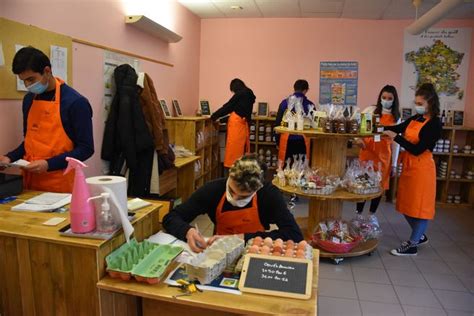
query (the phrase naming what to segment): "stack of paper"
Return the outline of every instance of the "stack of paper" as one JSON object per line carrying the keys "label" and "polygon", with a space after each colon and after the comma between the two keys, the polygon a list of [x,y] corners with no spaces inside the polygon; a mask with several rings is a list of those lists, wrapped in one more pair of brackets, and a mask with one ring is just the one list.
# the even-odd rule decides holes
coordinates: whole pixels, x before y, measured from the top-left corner
{"label": "stack of paper", "polygon": [[49,211],[57,209],[63,207],[71,202],[71,194],[65,193],[43,193],[28,200],[18,205],[12,207],[12,210],[17,211],[25,211],[36,212]]}

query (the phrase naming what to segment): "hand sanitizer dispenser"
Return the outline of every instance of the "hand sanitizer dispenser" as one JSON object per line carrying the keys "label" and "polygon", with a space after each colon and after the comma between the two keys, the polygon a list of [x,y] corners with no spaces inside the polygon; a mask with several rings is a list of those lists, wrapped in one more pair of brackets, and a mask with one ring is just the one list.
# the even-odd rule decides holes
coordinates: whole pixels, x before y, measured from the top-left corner
{"label": "hand sanitizer dispenser", "polygon": [[119,228],[119,224],[115,223],[114,218],[111,212],[110,206],[108,200],[110,197],[110,193],[105,192],[97,196],[89,198],[87,202],[98,199],[103,199],[102,203],[100,206],[100,210],[96,207],[96,230],[100,232],[108,233],[113,232]]}

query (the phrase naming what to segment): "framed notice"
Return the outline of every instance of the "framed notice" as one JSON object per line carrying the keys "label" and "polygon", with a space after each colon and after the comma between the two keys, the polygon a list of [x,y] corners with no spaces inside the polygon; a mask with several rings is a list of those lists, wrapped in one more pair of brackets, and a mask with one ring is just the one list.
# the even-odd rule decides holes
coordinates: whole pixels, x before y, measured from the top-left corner
{"label": "framed notice", "polygon": [[162,100],[159,100],[161,107],[165,115],[165,117],[171,117],[171,114],[165,100],[161,99]]}
{"label": "framed notice", "polygon": [[266,102],[258,102],[257,116],[268,116],[269,110],[268,103]]}
{"label": "framed notice", "polygon": [[357,105],[358,75],[358,62],[354,61],[327,61],[325,62],[320,62],[320,96],[319,100],[320,104],[352,105]]}
{"label": "framed notice", "polygon": [[412,109],[410,108],[402,108],[402,120],[404,121],[411,117],[412,115]]}
{"label": "framed notice", "polygon": [[313,269],[313,261],[306,259],[266,256],[255,254],[247,254],[245,257],[239,287],[242,292],[248,292],[261,294],[303,299],[309,299],[311,296]]}
{"label": "framed notice", "polygon": [[178,117],[182,116],[182,112],[179,105],[178,100],[172,100],[172,103],[176,116],[178,116]]}
{"label": "framed notice", "polygon": [[464,111],[454,111],[453,124],[455,126],[463,126],[463,123]]}
{"label": "framed notice", "polygon": [[208,100],[202,100],[201,99],[200,104],[201,115],[206,116],[210,116],[211,114],[209,102]]}

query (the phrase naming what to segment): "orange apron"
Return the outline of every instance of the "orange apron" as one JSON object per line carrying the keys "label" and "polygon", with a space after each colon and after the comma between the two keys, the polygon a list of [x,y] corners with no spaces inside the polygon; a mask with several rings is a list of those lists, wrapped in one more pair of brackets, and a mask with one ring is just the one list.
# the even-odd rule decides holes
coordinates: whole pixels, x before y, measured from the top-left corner
{"label": "orange apron", "polygon": [[253,233],[265,230],[262,224],[261,224],[258,211],[257,194],[254,195],[251,207],[243,209],[223,212],[223,206],[226,199],[226,193],[224,192],[216,210],[216,233],[219,235],[227,235],[236,234]]}
{"label": "orange apron", "polygon": [[[65,82],[60,79],[56,78],[56,90],[54,99],[51,101],[38,100],[34,99],[28,114],[27,123],[27,130],[24,143],[25,149],[25,154],[24,159],[28,161],[45,160],[58,155],[73,150],[74,145],[64,130],[61,119],[60,112],[60,86]],[[39,174],[28,172],[24,172],[24,185],[25,189],[41,191],[56,192],[72,192],[74,177],[74,171],[63,176],[63,170],[59,170]]]}
{"label": "orange apron", "polygon": [[234,163],[237,160],[250,151],[250,138],[249,127],[246,119],[241,117],[234,112],[232,112],[228,120],[227,129],[227,136],[225,153],[224,164],[225,168],[230,168]]}
{"label": "orange apron", "polygon": [[[397,195],[396,207],[399,212],[414,218],[425,219],[433,219],[435,212],[436,184],[436,172],[432,152],[427,150],[418,156],[413,155],[406,151],[402,153],[401,158],[403,165],[403,169],[399,181]],[[419,133],[422,127],[429,121],[429,117],[425,117],[425,122],[420,122],[412,120],[405,131],[404,136],[410,142],[415,144],[419,142]]]}
{"label": "orange apron", "polygon": [[[286,153],[289,136],[291,134],[287,133],[283,133],[280,135],[279,148],[278,159],[284,162],[285,160]],[[310,141],[307,137],[303,136],[306,148],[306,156],[309,161],[310,157]]]}
{"label": "orange apron", "polygon": [[[365,145],[365,149],[361,149],[359,156],[359,160],[363,161],[367,161],[372,160],[374,163],[374,167],[378,172],[379,164],[380,162],[382,176],[381,185],[384,190],[388,190],[389,188],[390,177],[391,167],[391,153],[392,155],[391,147],[393,140],[387,137],[383,137],[379,142],[374,142],[374,140],[371,136],[363,139]],[[395,120],[392,114],[382,114],[380,124],[386,126],[395,125]]]}

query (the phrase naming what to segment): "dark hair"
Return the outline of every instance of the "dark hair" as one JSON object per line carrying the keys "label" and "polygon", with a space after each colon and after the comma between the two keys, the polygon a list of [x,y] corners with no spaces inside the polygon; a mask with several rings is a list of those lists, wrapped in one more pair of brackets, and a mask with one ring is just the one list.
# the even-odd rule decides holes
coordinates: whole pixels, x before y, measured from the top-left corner
{"label": "dark hair", "polygon": [[381,90],[378,96],[377,102],[376,105],[376,110],[373,112],[376,114],[381,114],[382,110],[381,97],[384,92],[391,93],[394,97],[392,106],[391,110],[395,120],[396,122],[400,118],[399,99],[397,91],[395,87],[391,85],[385,85]]}
{"label": "dark hair", "polygon": [[302,92],[309,89],[309,85],[307,81],[302,79],[298,79],[300,80],[295,81],[294,86],[294,91],[297,92]]}
{"label": "dark hair", "polygon": [[242,91],[246,89],[247,89],[247,87],[243,81],[237,78],[236,78],[232,80],[230,84],[230,89],[232,92],[237,93]]}
{"label": "dark hair", "polygon": [[415,96],[420,96],[424,98],[427,102],[428,104],[428,111],[431,116],[431,117],[435,117],[439,115],[440,113],[440,104],[438,95],[432,83],[423,83],[417,90],[415,94]]}
{"label": "dark hair", "polygon": [[27,46],[20,49],[15,55],[13,59],[12,68],[12,72],[17,75],[25,71],[30,70],[37,73],[44,74],[44,68],[48,66],[51,67],[50,59],[41,51],[31,46]]}
{"label": "dark hair", "polygon": [[259,190],[263,185],[265,178],[265,173],[267,168],[265,163],[259,160],[256,154],[246,154],[239,159],[235,161],[231,168],[229,170],[229,177],[233,179],[241,190],[249,192]]}

